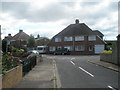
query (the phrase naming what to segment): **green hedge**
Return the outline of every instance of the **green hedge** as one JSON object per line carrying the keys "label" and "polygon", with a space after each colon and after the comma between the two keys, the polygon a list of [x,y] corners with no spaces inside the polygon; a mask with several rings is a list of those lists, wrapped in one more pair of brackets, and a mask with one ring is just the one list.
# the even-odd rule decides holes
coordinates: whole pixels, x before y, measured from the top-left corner
{"label": "green hedge", "polygon": [[108,50],[105,50],[101,53],[104,54],[112,54],[112,51],[110,50],[106,51]]}

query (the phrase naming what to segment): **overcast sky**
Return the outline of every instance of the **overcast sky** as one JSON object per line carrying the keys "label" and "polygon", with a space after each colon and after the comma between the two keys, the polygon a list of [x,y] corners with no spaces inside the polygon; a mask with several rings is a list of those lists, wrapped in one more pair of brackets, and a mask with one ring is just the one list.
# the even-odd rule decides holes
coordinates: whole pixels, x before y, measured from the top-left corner
{"label": "overcast sky", "polygon": [[80,23],[84,23],[89,26],[92,30],[98,30],[102,32],[105,36],[104,37],[105,40],[116,40],[116,36],[118,35],[118,4],[117,0],[114,2],[113,2],[109,0],[100,0],[99,2],[95,1],[90,2],[86,1],[70,1],[64,1],[48,0],[51,2],[49,2],[45,0],[39,0],[36,2],[32,1],[30,2],[26,1],[28,2],[21,1],[23,2],[15,2],[14,0],[10,2],[2,0],[2,2],[0,2],[0,23],[2,26],[2,39],[10,33],[12,34],[12,36],[19,32],[19,29],[23,29],[24,32],[30,35],[31,34],[35,36],[35,37],[39,34],[41,35],[39,36],[51,38],[56,34],[61,31],[66,27],[71,24],[73,24],[75,23],[75,19],[79,19]]}

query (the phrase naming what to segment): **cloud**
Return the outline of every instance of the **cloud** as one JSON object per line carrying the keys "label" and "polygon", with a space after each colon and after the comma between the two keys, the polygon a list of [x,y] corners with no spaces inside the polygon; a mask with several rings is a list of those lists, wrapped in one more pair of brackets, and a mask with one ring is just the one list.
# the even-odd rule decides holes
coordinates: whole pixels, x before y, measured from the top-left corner
{"label": "cloud", "polygon": [[[109,33],[113,33],[114,32],[112,31],[117,31],[117,23],[118,19],[117,17],[118,7],[118,3],[116,2],[108,2],[107,0],[103,0],[99,2],[59,2],[41,2],[41,5],[38,4],[40,3],[32,2],[4,2],[0,3],[1,5],[2,3],[2,11],[3,11],[1,16],[0,19],[4,27],[10,29],[12,27],[13,31],[15,28],[15,30],[21,27],[26,27],[30,25],[33,26],[41,24],[44,24],[44,28],[45,27],[42,34],[45,35],[49,34],[49,38],[50,37],[56,34],[64,28],[62,27],[66,27],[70,24],[74,23],[74,21],[77,17],[80,21],[80,23],[84,23],[94,30],[95,29],[99,30],[104,33],[109,30]],[[41,29],[36,28],[35,32],[31,31],[33,29],[27,28],[25,28],[28,33],[34,33],[34,34],[39,32],[39,30],[41,31],[43,30],[39,27]],[[49,26],[50,24],[53,28],[49,29],[51,28]],[[57,26],[57,28],[55,28],[53,27]],[[51,34],[47,33],[50,32],[51,32]],[[117,33],[115,32],[116,34],[117,36]],[[30,30],[29,32],[27,31]],[[61,27],[63,28],[60,28]]]}

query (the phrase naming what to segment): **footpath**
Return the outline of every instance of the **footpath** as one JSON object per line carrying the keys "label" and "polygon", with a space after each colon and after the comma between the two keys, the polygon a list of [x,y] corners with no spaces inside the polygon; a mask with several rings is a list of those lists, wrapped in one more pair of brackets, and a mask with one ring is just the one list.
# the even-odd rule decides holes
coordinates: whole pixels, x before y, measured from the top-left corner
{"label": "footpath", "polygon": [[117,65],[110,63],[98,60],[88,60],[88,62],[101,66],[105,68],[113,70],[113,71],[120,72],[119,69],[120,71],[120,67],[117,66]]}
{"label": "footpath", "polygon": [[22,81],[19,83],[14,87],[12,88],[54,88],[54,69],[53,60],[48,59],[44,58],[43,57],[43,61],[38,63],[28,74],[24,76],[23,81]]}

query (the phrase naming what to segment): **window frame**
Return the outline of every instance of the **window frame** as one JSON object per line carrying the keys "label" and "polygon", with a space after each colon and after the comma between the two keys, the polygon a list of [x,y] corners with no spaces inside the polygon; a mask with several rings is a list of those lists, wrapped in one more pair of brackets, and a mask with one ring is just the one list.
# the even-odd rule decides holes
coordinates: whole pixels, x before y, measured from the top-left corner
{"label": "window frame", "polygon": [[[73,37],[71,36],[65,36],[64,39],[64,41],[73,41]],[[69,39],[68,40],[68,38],[69,38]],[[70,39],[72,40],[69,40]]]}
{"label": "window frame", "polygon": [[[73,51],[73,46],[72,45],[68,45],[63,47],[66,48],[70,51]],[[69,46],[70,48],[71,49],[68,48]]]}
{"label": "window frame", "polygon": [[[88,37],[88,41],[96,41],[96,35],[91,35],[89,36]],[[94,37],[94,38],[93,39],[93,37]]]}
{"label": "window frame", "polygon": [[54,41],[57,42],[61,42],[61,38],[60,37],[56,37]]}
{"label": "window frame", "polygon": [[94,46],[92,45],[89,46],[89,51],[94,51]]}
{"label": "window frame", "polygon": [[[49,48],[49,52],[50,50],[51,52],[56,50],[56,47],[54,46],[50,46]],[[52,47],[52,51],[51,49]]]}
{"label": "window frame", "polygon": [[75,47],[75,51],[85,51],[85,45],[76,45]]}
{"label": "window frame", "polygon": [[79,35],[81,36],[75,36],[75,41],[84,41],[84,39],[85,39],[83,35]]}

